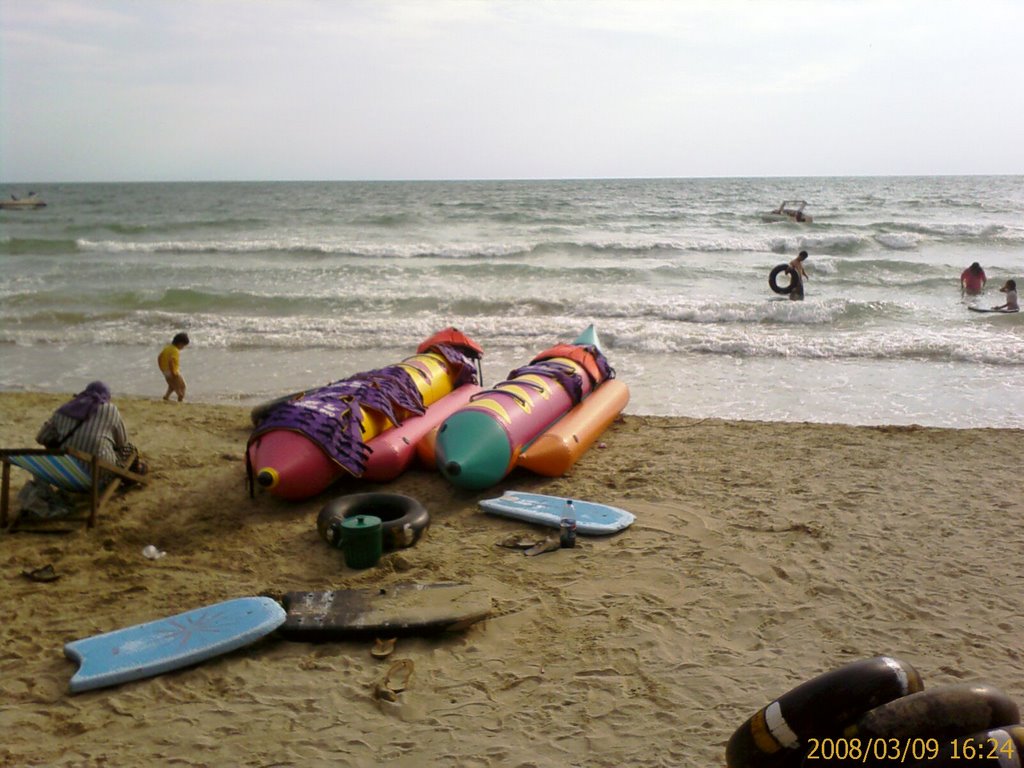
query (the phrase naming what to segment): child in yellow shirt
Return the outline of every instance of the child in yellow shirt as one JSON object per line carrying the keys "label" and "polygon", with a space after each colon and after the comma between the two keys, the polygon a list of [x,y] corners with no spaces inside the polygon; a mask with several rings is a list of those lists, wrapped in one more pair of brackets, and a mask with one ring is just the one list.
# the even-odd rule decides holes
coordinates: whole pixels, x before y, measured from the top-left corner
{"label": "child in yellow shirt", "polygon": [[158,366],[167,381],[167,390],[162,399],[169,400],[172,393],[176,394],[179,402],[184,399],[186,390],[186,383],[180,371],[180,350],[189,345],[190,341],[187,333],[178,333],[169,345],[163,348],[158,357]]}

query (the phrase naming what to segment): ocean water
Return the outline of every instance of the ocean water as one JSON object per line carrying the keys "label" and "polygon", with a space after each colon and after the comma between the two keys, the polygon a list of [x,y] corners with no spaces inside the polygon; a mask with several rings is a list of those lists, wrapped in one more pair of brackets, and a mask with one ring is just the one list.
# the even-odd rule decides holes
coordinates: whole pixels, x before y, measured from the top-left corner
{"label": "ocean water", "polygon": [[[175,332],[186,329],[194,342],[181,357],[192,400],[246,404],[399,361],[435,330],[454,324],[485,346],[485,383],[494,383],[534,354],[595,324],[611,363],[632,391],[628,413],[865,424],[1024,427],[1024,317],[969,313],[965,304],[994,305],[1004,301],[997,289],[1007,278],[1024,279],[1024,177],[897,177],[889,178],[686,179],[545,181],[72,184],[35,185],[49,207],[33,211],[0,211],[0,390],[79,391],[90,379],[103,378],[119,393],[160,397],[165,387],[154,358]],[[806,301],[792,302],[769,291],[768,272],[803,249],[808,250]],[[761,214],[790,198],[805,199],[813,224],[767,223]],[[965,301],[959,294],[959,274],[972,261],[980,261],[990,277],[985,295]],[[28,192],[7,186],[0,194]]]}

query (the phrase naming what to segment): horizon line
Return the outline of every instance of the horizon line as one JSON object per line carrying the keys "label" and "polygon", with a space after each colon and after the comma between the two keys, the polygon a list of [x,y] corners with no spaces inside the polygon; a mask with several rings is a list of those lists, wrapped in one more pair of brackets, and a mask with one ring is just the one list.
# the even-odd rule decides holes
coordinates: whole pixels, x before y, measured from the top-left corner
{"label": "horizon line", "polygon": [[493,177],[403,178],[399,177],[377,178],[268,178],[139,179],[49,180],[0,180],[0,185],[106,184],[179,184],[222,183],[422,183],[541,182],[614,181],[670,181],[735,180],[746,179],[769,180],[859,178],[959,178],[982,177],[1024,177],[1024,173],[1009,172],[1005,173],[915,173],[869,174],[762,175],[740,176],[616,176],[518,177]]}

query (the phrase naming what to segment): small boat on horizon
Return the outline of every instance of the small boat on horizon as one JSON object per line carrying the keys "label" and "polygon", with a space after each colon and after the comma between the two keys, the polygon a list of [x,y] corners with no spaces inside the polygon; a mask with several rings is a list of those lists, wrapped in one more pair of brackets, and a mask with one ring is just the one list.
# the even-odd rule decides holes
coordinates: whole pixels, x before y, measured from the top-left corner
{"label": "small boat on horizon", "polygon": [[34,209],[46,207],[46,202],[41,199],[36,192],[30,191],[26,197],[20,198],[13,194],[8,199],[0,200],[0,209],[18,210],[23,209]]}
{"label": "small boat on horizon", "polygon": [[769,223],[784,221],[790,221],[800,223],[810,223],[813,221],[812,217],[803,213],[803,211],[807,204],[805,200],[785,200],[774,210],[762,215],[762,221]]}

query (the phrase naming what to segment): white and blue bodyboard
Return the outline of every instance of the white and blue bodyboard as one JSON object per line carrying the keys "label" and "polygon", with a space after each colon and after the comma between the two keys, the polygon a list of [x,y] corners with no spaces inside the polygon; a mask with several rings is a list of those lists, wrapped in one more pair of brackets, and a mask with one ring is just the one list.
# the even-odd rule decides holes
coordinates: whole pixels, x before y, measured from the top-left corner
{"label": "white and blue bodyboard", "polygon": [[[552,527],[559,527],[561,519],[566,516],[567,498],[519,491],[506,491],[501,497],[479,501],[480,506],[489,513]],[[632,513],[613,506],[576,499],[572,499],[578,533],[588,535],[605,535],[617,532],[631,525],[636,518]]]}

